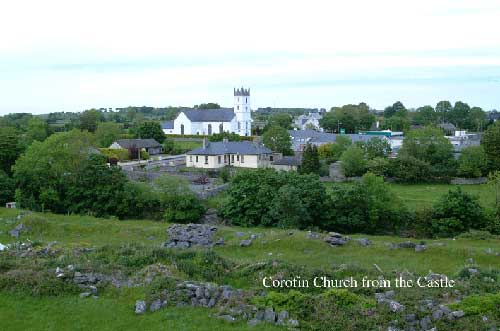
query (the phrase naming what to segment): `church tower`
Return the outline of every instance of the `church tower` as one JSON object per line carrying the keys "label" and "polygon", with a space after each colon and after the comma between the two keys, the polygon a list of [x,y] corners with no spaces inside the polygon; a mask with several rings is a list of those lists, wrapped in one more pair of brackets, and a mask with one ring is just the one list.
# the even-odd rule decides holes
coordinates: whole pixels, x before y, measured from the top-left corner
{"label": "church tower", "polygon": [[234,112],[236,116],[237,124],[236,133],[242,136],[251,136],[251,125],[252,119],[251,120],[250,98],[250,89],[244,89],[243,87],[240,89],[234,89]]}

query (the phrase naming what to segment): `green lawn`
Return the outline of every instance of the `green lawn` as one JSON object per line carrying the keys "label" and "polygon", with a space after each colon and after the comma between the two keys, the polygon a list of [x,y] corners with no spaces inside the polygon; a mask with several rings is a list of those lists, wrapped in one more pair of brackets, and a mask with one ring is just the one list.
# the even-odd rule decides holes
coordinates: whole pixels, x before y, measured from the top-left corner
{"label": "green lawn", "polygon": [[[487,184],[477,185],[462,185],[440,184],[402,184],[390,183],[389,185],[396,194],[409,208],[414,210],[432,206],[442,195],[447,193],[451,189],[459,187],[464,191],[475,195],[479,198],[479,202],[485,207],[492,207],[495,203],[495,196],[493,190]],[[336,185],[351,185],[348,183],[344,183],[340,184],[334,183],[327,183],[327,185],[330,189]]]}

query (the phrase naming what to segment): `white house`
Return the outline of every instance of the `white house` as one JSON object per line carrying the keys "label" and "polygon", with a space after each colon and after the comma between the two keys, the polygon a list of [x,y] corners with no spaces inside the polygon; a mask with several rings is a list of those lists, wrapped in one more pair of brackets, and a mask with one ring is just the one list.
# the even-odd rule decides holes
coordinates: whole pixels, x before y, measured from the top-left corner
{"label": "white house", "polygon": [[175,120],[162,123],[162,128],[165,134],[196,135],[210,135],[225,132],[235,133],[241,136],[251,136],[251,125],[252,121],[251,117],[250,100],[250,89],[234,89],[234,108],[210,109],[196,109],[182,110],[177,116]]}
{"label": "white house", "polygon": [[314,129],[315,130],[323,131],[323,130],[320,126],[319,120],[323,117],[320,113],[316,112],[311,112],[307,115],[300,115],[294,122],[295,126],[300,130]]}
{"label": "white house", "polygon": [[225,140],[221,142],[209,142],[205,139],[202,147],[192,150],[186,154],[186,166],[190,167],[214,169],[229,166],[249,168],[255,168],[268,167],[275,161],[281,158],[281,154],[273,152],[269,149],[260,144],[248,141],[232,142]]}

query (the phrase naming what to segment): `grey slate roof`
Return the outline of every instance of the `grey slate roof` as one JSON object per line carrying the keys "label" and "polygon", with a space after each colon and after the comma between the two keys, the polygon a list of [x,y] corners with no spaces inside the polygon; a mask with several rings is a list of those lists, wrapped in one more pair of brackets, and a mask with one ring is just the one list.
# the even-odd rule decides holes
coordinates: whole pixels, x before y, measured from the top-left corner
{"label": "grey slate roof", "polygon": [[186,154],[193,155],[211,155],[234,154],[254,155],[265,154],[272,154],[272,151],[262,145],[257,144],[247,141],[243,141],[239,142],[209,142],[205,148],[201,147],[193,150]]}
{"label": "grey slate roof", "polygon": [[220,109],[197,109],[183,110],[182,112],[187,116],[190,121],[195,122],[230,122],[235,116],[234,110],[231,108],[222,108]]}
{"label": "grey slate roof", "polygon": [[280,165],[297,166],[301,165],[301,158],[300,158],[296,156],[283,156],[282,158],[272,163],[274,165]]}
{"label": "grey slate roof", "polygon": [[121,140],[117,140],[117,144],[121,146],[122,148],[126,149],[134,147],[137,148],[152,148],[159,147],[163,146],[154,139],[119,139]]}
{"label": "grey slate roof", "polygon": [[293,140],[304,140],[310,143],[331,143],[335,142],[338,136],[346,136],[350,138],[353,143],[360,141],[365,142],[375,138],[382,138],[384,137],[373,135],[351,134],[342,134],[342,135],[323,132],[319,132],[314,130],[290,130],[288,131],[291,136]]}
{"label": "grey slate roof", "polygon": [[166,121],[161,124],[163,130],[164,129],[174,129],[174,122],[173,120],[171,121]]}

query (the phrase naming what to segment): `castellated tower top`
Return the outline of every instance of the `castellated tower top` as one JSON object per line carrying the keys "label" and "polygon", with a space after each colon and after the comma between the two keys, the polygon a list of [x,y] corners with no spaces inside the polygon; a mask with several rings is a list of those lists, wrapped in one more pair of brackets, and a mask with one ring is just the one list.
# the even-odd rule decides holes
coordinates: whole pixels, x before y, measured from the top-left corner
{"label": "castellated tower top", "polygon": [[234,92],[234,96],[250,96],[250,89],[244,89],[243,87],[240,89],[236,89],[235,87]]}

